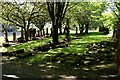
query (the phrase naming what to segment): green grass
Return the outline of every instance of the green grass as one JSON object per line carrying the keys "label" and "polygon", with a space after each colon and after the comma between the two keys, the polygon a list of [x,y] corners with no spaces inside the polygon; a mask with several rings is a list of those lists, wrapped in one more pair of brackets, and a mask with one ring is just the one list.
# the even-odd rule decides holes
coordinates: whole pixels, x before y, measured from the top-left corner
{"label": "green grass", "polygon": [[[109,41],[110,38],[105,35],[104,35],[101,33],[89,33],[89,34],[82,36],[77,36],[77,39],[76,36],[72,34],[71,35],[71,42],[67,43],[69,44],[69,47],[62,48],[50,49],[49,51],[45,52],[36,52],[36,54],[34,56],[28,57],[27,58],[15,61],[15,62],[19,63],[30,64],[36,64],[36,66],[44,68],[44,70],[48,70],[46,72],[42,72],[42,75],[51,75],[55,74],[56,77],[59,77],[60,75],[69,76],[76,76],[78,78],[100,78],[101,76],[112,75],[116,74],[114,56],[111,54],[115,52],[110,51],[112,52],[109,53],[105,52],[103,53],[99,53],[91,54],[92,56],[96,56],[94,57],[86,57],[82,55],[87,53],[85,52],[89,50],[88,49],[87,46],[93,44],[93,43],[97,43],[103,41]],[[80,56],[82,56],[86,58],[91,58],[91,60],[93,59],[92,63],[90,65],[84,64],[86,65],[79,65],[77,66],[73,64],[74,61],[80,58]],[[35,45],[35,44],[38,45],[38,43],[43,44],[48,41],[48,39],[44,39],[40,41],[35,43],[35,42],[36,41],[30,42]],[[52,61],[58,53],[62,53],[61,52],[65,54],[57,57],[55,58],[59,61],[56,62],[52,62]],[[105,57],[104,55],[111,55],[112,60],[106,60],[109,58],[104,58]],[[102,58],[101,55],[103,55],[103,59],[104,59],[103,61],[101,60],[97,61],[96,57],[98,57]],[[77,56],[73,56],[75,55],[69,56],[65,56],[68,54],[72,54],[73,53],[79,55]],[[66,59],[68,60],[64,63],[62,63],[58,62],[64,60]],[[59,37],[61,41],[64,37],[64,35],[62,35],[60,36]],[[72,38],[76,38],[76,39],[72,39]],[[108,49],[107,47],[104,49]],[[26,44],[30,45],[27,43],[26,43]],[[97,50],[98,49],[94,50],[97,51]],[[85,59],[84,62],[86,61]]]}
{"label": "green grass", "polygon": [[[34,56],[30,57],[29,57],[25,59],[24,59],[21,61],[19,62],[30,63],[41,63],[42,60],[44,63],[44,59],[47,57],[56,55],[58,53],[64,52],[66,54],[74,53],[80,55],[81,55],[85,54],[88,49],[87,47],[86,49],[86,46],[92,43],[104,41],[108,41],[109,40],[109,36],[108,38],[107,36],[102,34],[103,33],[89,33],[89,34],[82,36],[77,37],[81,39],[75,39],[68,43],[69,45],[69,47],[62,48],[50,49],[49,51],[42,53],[44,52],[36,52],[39,53]],[[32,41],[29,43],[27,43],[20,45],[12,47],[7,48],[10,50],[13,48],[18,49],[22,48],[27,49],[31,49],[33,47],[33,43],[35,45],[34,47],[36,46],[45,44],[48,40],[48,38],[46,39],[36,41]],[[60,36],[59,37],[61,41],[64,37],[64,35],[62,35]],[[72,38],[77,36],[71,35],[71,39]],[[49,40],[51,40],[50,38]]]}
{"label": "green grass", "polygon": [[[87,45],[92,43],[104,41],[108,41],[110,39],[101,33],[89,33],[89,34],[82,36],[77,37],[82,39],[77,39],[73,40],[67,44],[69,44],[69,47],[63,48],[58,48],[53,50],[49,50],[48,52],[53,53],[63,52],[67,54],[69,53],[73,53],[82,54],[86,51],[86,47]],[[76,37],[73,35],[71,35],[71,38]],[[61,37],[63,37],[62,35]]]}
{"label": "green grass", "polygon": [[50,38],[46,38],[38,40],[29,41],[25,43],[18,44],[14,46],[11,46],[7,48],[7,51],[13,51],[23,49],[26,51],[30,51],[34,48],[38,46],[40,46],[46,44],[47,42],[53,40]]}

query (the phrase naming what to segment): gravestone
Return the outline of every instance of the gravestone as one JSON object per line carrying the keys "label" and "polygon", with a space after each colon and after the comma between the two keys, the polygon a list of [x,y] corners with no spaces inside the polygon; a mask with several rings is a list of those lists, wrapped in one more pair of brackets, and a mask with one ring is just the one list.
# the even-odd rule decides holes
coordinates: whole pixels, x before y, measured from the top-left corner
{"label": "gravestone", "polygon": [[5,40],[7,43],[8,41],[8,35],[7,31],[4,32]]}
{"label": "gravestone", "polygon": [[13,32],[13,42],[16,42],[16,34],[17,33]]}
{"label": "gravestone", "polygon": [[43,28],[43,36],[45,36],[45,30]]}
{"label": "gravestone", "polygon": [[49,35],[48,30],[48,28],[46,28],[46,35]]}
{"label": "gravestone", "polygon": [[78,31],[77,33],[78,29],[76,26],[76,36],[78,33]]}
{"label": "gravestone", "polygon": [[33,29],[33,38],[35,38],[36,30],[37,29]]}
{"label": "gravestone", "polygon": [[32,28],[30,28],[29,31],[30,41],[32,37]]}
{"label": "gravestone", "polygon": [[40,31],[38,29],[37,33],[38,31],[38,37],[40,37]]}

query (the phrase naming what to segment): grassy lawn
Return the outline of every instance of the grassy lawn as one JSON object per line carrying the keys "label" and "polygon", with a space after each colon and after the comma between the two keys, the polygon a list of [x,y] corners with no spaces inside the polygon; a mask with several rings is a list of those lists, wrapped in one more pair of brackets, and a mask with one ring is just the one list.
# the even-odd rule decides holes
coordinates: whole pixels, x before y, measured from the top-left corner
{"label": "grassy lawn", "polygon": [[[109,45],[103,45],[108,43],[105,42],[110,40],[110,38],[105,35],[101,34],[103,33],[99,33],[93,32],[95,33],[90,33],[86,35],[82,36],[76,36],[71,34],[71,42],[67,43],[70,45],[68,47],[62,48],[50,49],[49,51],[43,52],[36,52],[36,55],[19,60],[18,60],[14,62],[27,64],[34,65],[34,64],[37,66],[47,71],[42,72],[43,75],[50,75],[50,74],[57,77],[64,76],[73,76],[79,78],[98,78],[102,77],[104,78],[107,76],[116,74],[115,66],[114,62],[115,64],[114,56],[115,58],[115,51],[111,49],[114,47]],[[32,47],[34,43],[34,46],[43,45],[48,41],[52,39],[49,38],[46,38],[46,39],[35,41],[33,41],[23,44],[12,47],[9,47],[8,50],[15,48],[16,49],[20,48],[22,46],[21,48],[29,49],[31,49],[31,45]],[[61,40],[65,37],[62,35],[58,37],[60,37],[60,41]],[[102,41],[102,45],[101,45],[98,43]],[[54,74],[56,75],[53,75]]]}
{"label": "grassy lawn", "polygon": [[[94,32],[96,33],[90,33],[86,35],[82,36],[77,36],[78,39],[74,39],[70,42],[68,43],[69,45],[69,47],[60,48],[52,49],[48,50],[50,51],[44,52],[37,52],[38,54],[36,55],[22,60],[22,62],[29,63],[41,63],[42,59],[44,61],[45,58],[49,56],[53,56],[57,54],[57,53],[61,53],[63,52],[65,54],[70,54],[75,53],[73,54],[82,55],[87,53],[85,52],[89,49],[85,47],[87,47],[87,46],[93,43],[104,41],[109,41],[110,37],[106,37],[108,36],[101,34],[103,33],[98,33]],[[35,45],[37,46],[42,45],[49,41],[50,40],[52,40],[48,38],[46,39],[36,41],[32,41],[29,43],[30,42],[21,45],[10,47],[7,49],[12,50],[14,48],[18,49],[21,48],[28,49],[26,48],[30,49],[32,48],[31,46]],[[60,36],[59,35],[60,40],[61,42],[64,37],[64,35]],[[72,38],[76,37],[75,38],[77,37],[71,34],[71,38]],[[22,46],[24,45],[24,47],[20,47]]]}
{"label": "grassy lawn", "polygon": [[43,38],[45,39],[35,40],[24,43],[18,44],[14,46],[11,46],[7,48],[7,51],[13,51],[23,49],[26,51],[30,51],[35,47],[43,45],[49,41],[53,40],[50,38]]}

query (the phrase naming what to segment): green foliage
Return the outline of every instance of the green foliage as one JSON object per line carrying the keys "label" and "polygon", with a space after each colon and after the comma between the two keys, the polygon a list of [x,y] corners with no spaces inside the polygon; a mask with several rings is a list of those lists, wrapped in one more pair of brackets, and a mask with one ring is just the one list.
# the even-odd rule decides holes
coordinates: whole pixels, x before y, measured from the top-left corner
{"label": "green foliage", "polygon": [[[47,15],[46,14],[47,12],[45,3],[31,2],[32,3],[26,2],[25,2],[21,4],[20,4],[16,2],[12,3],[12,2],[7,3],[9,2],[3,2],[2,5],[2,19],[12,23],[17,26],[19,27],[23,27],[25,29],[29,29],[30,23],[32,23],[36,25],[36,26],[40,28],[42,26],[38,26],[43,24],[41,23],[45,23],[43,25],[45,24],[46,20],[47,20],[49,19]],[[38,22],[39,21],[41,22]]]}
{"label": "green foliage", "polygon": [[[69,10],[68,11],[66,17],[68,17],[72,20],[70,21],[72,26],[70,27],[74,27],[81,26],[81,24],[83,25],[87,23],[89,23],[89,27],[90,29],[95,28],[95,29],[99,27],[107,27],[112,28],[114,25],[115,20],[115,16],[113,15],[111,11],[106,11],[109,9],[109,5],[108,4],[104,2],[105,3],[97,2],[99,3],[91,2],[81,2],[77,3],[71,3],[69,7],[73,6],[75,7],[73,7]],[[109,14],[109,15],[106,14],[110,13]]]}

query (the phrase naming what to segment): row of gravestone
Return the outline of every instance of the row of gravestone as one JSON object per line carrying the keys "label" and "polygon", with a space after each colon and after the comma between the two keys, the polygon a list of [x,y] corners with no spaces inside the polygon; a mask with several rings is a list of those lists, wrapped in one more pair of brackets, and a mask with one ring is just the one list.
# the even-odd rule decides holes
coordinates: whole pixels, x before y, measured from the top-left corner
{"label": "row of gravestone", "polygon": [[66,42],[62,42],[57,45],[55,45],[49,41],[48,43],[42,46],[37,47],[33,49],[33,53],[32,51],[30,52],[25,52],[24,49],[22,49],[10,52],[4,52],[3,51],[2,56],[11,56],[9,57],[14,56],[21,58],[24,58],[25,57],[34,55],[34,51],[39,51],[43,52],[47,51],[51,49],[59,48],[68,47],[68,44]]}
{"label": "row of gravestone", "polygon": [[[47,36],[47,37],[52,35],[52,27],[51,30],[51,34],[49,36],[48,29],[47,27],[46,30],[46,34],[44,29],[43,28],[40,32],[40,30],[36,31],[36,29],[34,29],[30,28],[28,31],[28,38],[29,36],[30,40],[33,40],[37,38],[35,37],[40,37]],[[16,41],[20,42],[24,42],[23,38],[21,37],[20,37],[16,39],[16,32],[13,32],[13,42],[17,42]],[[3,34],[6,36],[9,34],[6,32]],[[36,34],[37,34],[37,35],[36,36]]]}
{"label": "row of gravestone", "polygon": [[[46,32],[45,34],[45,29],[43,29],[40,31],[41,30],[36,31],[36,29],[34,29],[30,28],[28,31],[28,35],[29,33],[28,38],[29,36],[30,40],[36,40],[37,38],[35,37],[41,37],[45,36],[48,37],[52,35],[52,27],[51,30],[51,34],[49,36],[48,29],[49,28],[46,28]],[[25,42],[23,37],[19,37],[21,38],[17,38],[17,41],[22,43]],[[37,34],[37,35],[36,36],[36,34]]]}
{"label": "row of gravestone", "polygon": [[[37,38],[35,37],[42,37],[46,36],[47,37],[52,36],[52,27],[50,30],[50,34],[48,29],[47,27],[45,32],[45,29],[39,30],[38,31],[34,28],[30,28],[28,31],[28,34],[29,40],[36,40]],[[13,42],[17,42],[16,41],[21,43],[25,42],[25,41],[22,34],[20,35],[22,36],[16,39],[16,32],[13,32]],[[7,36],[7,34],[9,33],[6,32],[6,33],[3,34]],[[65,28],[63,33],[65,34]]]}

